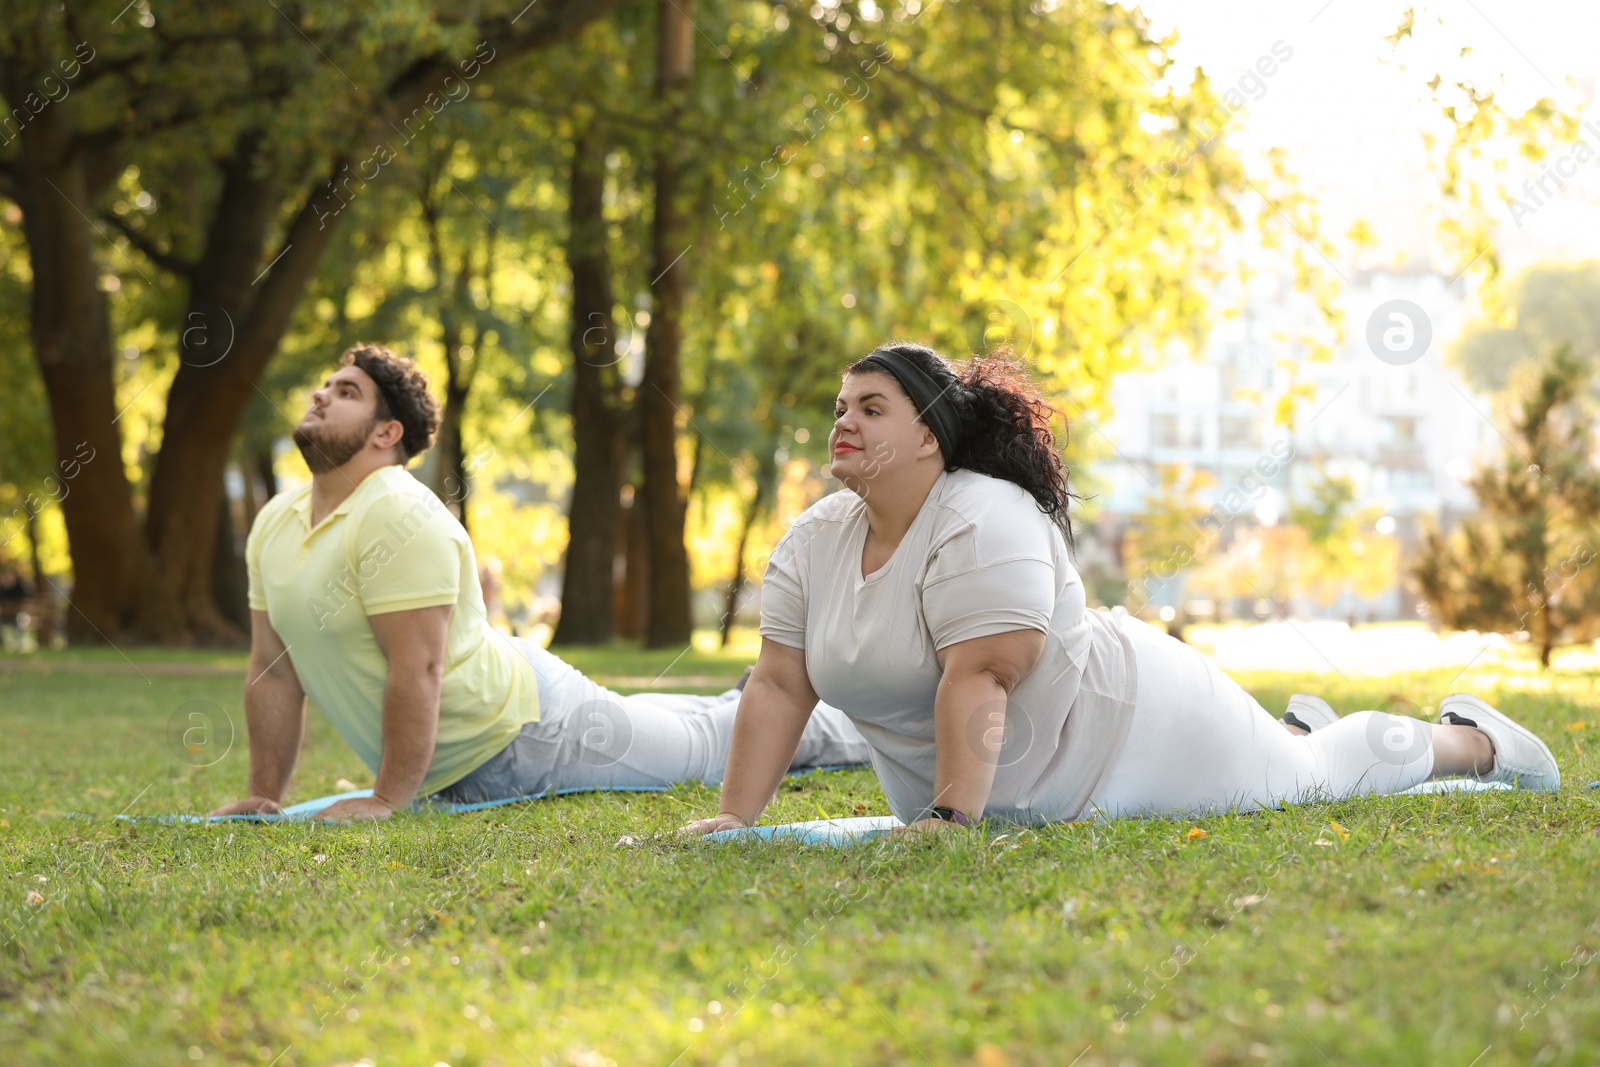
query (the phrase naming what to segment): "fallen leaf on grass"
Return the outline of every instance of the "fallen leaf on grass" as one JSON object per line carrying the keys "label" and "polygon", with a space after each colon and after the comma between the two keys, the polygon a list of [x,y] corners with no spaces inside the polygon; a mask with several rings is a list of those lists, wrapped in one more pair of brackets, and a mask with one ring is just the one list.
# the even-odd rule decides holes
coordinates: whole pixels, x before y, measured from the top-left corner
{"label": "fallen leaf on grass", "polygon": [[1199,840],[1208,836],[1209,832],[1196,826],[1190,828],[1184,837],[1184,840],[1191,841]]}
{"label": "fallen leaf on grass", "polygon": [[1350,838],[1350,832],[1340,824],[1338,822],[1330,820],[1330,825],[1336,833],[1340,836],[1341,840]]}

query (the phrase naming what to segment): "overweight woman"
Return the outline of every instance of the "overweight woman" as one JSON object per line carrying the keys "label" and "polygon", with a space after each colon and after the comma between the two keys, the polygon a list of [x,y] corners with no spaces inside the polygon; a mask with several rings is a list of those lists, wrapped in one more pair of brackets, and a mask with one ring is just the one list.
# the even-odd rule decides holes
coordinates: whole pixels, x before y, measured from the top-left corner
{"label": "overweight woman", "polygon": [[942,830],[987,816],[1030,822],[1154,814],[1194,814],[1402,791],[1435,777],[1466,775],[1537,790],[1558,789],[1560,775],[1548,748],[1534,735],[1476,697],[1456,693],[1441,701],[1438,725],[1367,710],[1340,718],[1313,696],[1292,702],[1303,714],[1287,729],[1199,652],[1130,615],[1086,609],[1083,583],[1068,557],[1070,493],[1049,427],[1050,409],[1015,363],[991,355],[958,367],[919,343],[892,343],[851,365],[844,374],[830,440],[832,474],[846,487],[809,508],[774,549],[762,589],[761,651],[737,713],[718,815],[684,827],[695,834],[753,824],[772,797],[820,698],[848,714],[870,747],[872,762],[893,813],[916,830]]}

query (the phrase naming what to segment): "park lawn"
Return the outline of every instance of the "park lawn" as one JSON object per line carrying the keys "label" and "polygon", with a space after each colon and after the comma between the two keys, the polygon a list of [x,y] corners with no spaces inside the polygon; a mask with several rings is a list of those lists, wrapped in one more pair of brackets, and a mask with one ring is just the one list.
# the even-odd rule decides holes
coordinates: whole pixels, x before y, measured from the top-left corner
{"label": "park lawn", "polygon": [[[1594,671],[1421,674],[1345,681],[1275,673],[1240,677],[1272,709],[1298,688],[1325,693],[1339,708],[1429,706],[1453,687],[1486,694],[1551,740],[1567,778],[1563,793],[1362,800],[1247,816],[1072,825],[825,850],[782,844],[732,847],[655,837],[715,808],[715,790],[690,784],[667,793],[576,796],[465,816],[409,815],[371,826],[186,826],[113,821],[114,813],[200,812],[237,794],[246,772],[239,676],[85,673],[68,662],[52,672],[0,669],[0,922],[0,1060],[7,1064],[437,1064],[463,1065],[1006,1064],[1590,1064],[1600,1060],[1600,805],[1582,786],[1600,776]],[[788,779],[768,819],[886,813],[872,775],[854,770]],[[293,794],[300,800],[372,778],[321,719],[314,717]],[[656,674],[665,661],[613,649],[590,658],[618,678]],[[208,712],[213,732],[183,734]],[[224,745],[228,719],[242,734]]]}
{"label": "park lawn", "polygon": [[[736,626],[729,647],[722,649],[719,635],[712,630],[696,630],[688,647],[645,650],[620,641],[614,645],[556,650],[573,665],[596,677],[643,681],[623,689],[660,688],[678,682],[671,691],[718,692],[732,684],[757,655],[760,639],[754,627]],[[142,681],[148,673],[199,673],[244,670],[248,658],[243,650],[213,649],[137,649],[97,645],[72,648],[44,655],[0,650],[0,672],[12,665],[68,671],[79,668],[89,671],[113,670],[130,672]]]}

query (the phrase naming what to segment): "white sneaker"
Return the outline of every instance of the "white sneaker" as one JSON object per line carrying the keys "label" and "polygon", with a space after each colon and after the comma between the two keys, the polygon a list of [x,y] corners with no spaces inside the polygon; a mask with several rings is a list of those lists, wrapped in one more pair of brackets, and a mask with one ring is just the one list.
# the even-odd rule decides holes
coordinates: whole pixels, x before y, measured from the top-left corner
{"label": "white sneaker", "polygon": [[1309,733],[1328,726],[1337,721],[1339,716],[1329,704],[1321,698],[1310,694],[1296,693],[1291,696],[1282,720],[1286,724],[1300,727]]}
{"label": "white sneaker", "polygon": [[1560,788],[1560,773],[1550,749],[1534,734],[1482,700],[1469,694],[1457,693],[1444,698],[1439,705],[1439,723],[1476,727],[1488,736],[1494,747],[1494,766],[1492,771],[1479,777],[1479,781],[1500,781],[1524,790],[1554,792]]}

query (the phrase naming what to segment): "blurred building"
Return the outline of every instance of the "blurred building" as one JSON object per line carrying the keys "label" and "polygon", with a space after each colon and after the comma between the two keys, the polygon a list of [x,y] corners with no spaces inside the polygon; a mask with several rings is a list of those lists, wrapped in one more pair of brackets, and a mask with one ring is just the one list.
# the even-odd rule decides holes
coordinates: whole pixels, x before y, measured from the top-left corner
{"label": "blurred building", "polygon": [[[1240,310],[1215,324],[1198,356],[1178,354],[1145,373],[1121,375],[1112,387],[1113,416],[1101,429],[1117,451],[1096,473],[1108,489],[1099,497],[1086,553],[1116,560],[1124,531],[1160,483],[1158,467],[1176,464],[1207,471],[1216,483],[1198,495],[1207,507],[1224,503],[1232,521],[1220,536],[1222,547],[1253,525],[1278,524],[1292,501],[1308,504],[1322,473],[1350,478],[1357,492],[1356,506],[1382,508],[1379,531],[1400,537],[1407,561],[1417,544],[1419,518],[1434,517],[1447,524],[1477,508],[1465,481],[1476,462],[1494,455],[1502,444],[1489,399],[1474,392],[1443,358],[1473,306],[1464,283],[1423,265],[1383,270],[1345,271],[1347,282],[1338,298],[1343,317],[1342,339],[1332,342],[1333,332],[1308,295],[1295,289],[1287,276],[1262,275],[1217,293],[1218,304]],[[1368,345],[1368,323],[1381,308],[1382,327],[1393,300],[1406,300],[1421,309],[1433,337],[1416,361],[1400,366],[1380,359]],[[1354,596],[1328,607],[1296,599],[1295,613],[1367,620],[1415,617],[1415,602],[1398,575],[1383,595],[1358,601]],[[1186,607],[1181,574],[1151,596],[1155,606]],[[1275,423],[1280,400],[1298,390],[1291,427]],[[1332,343],[1332,359],[1313,359],[1313,345],[1319,336]],[[1205,617],[1213,606],[1189,604],[1189,615]]]}

